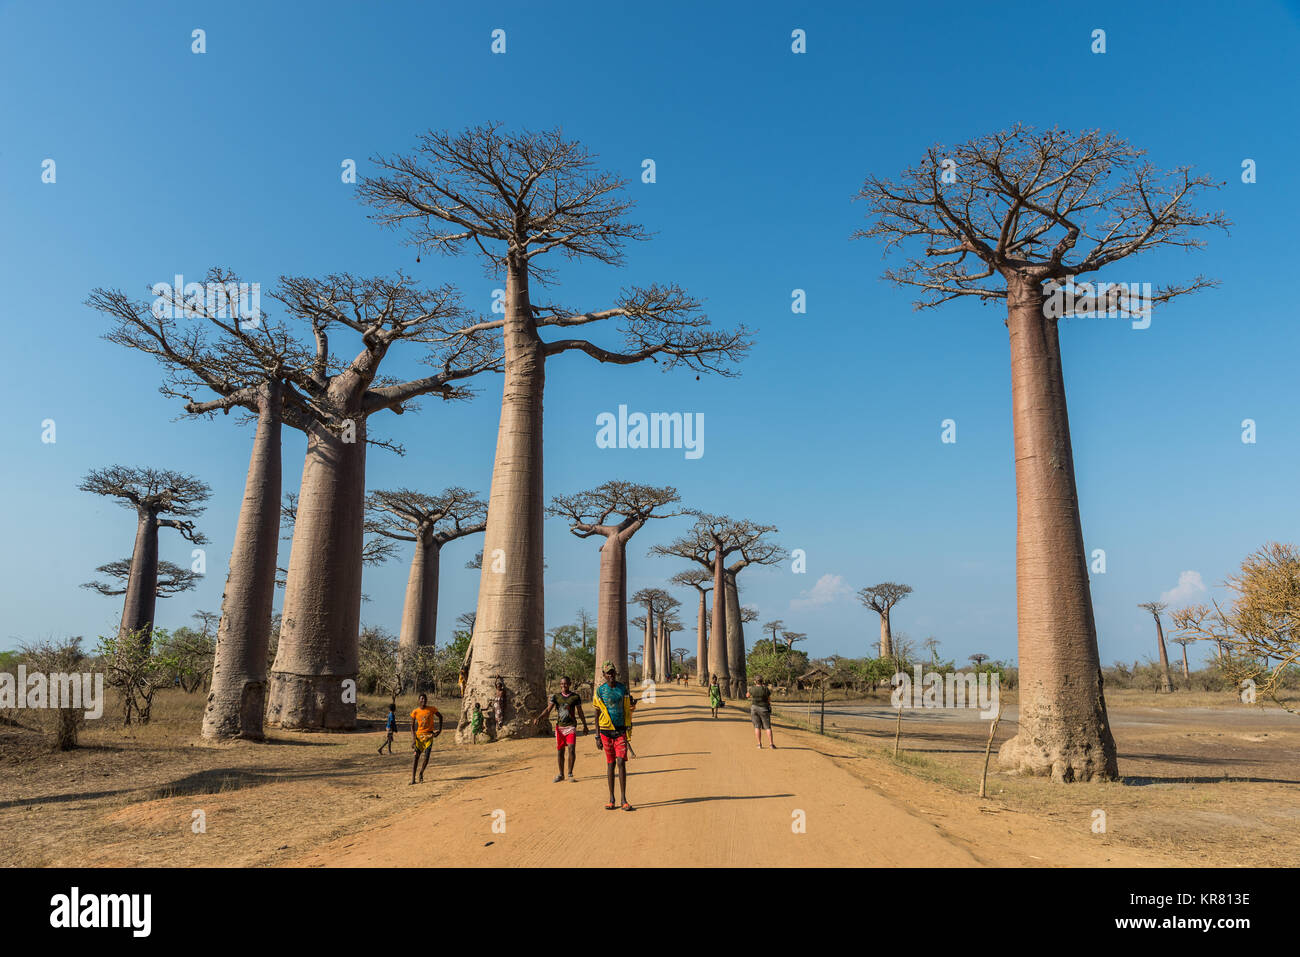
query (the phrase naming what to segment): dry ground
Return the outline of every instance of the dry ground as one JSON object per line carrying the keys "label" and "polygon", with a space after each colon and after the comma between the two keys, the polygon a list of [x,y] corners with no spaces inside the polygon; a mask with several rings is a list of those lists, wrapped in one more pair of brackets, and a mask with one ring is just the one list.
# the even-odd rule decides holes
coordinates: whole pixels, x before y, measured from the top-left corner
{"label": "dry ground", "polygon": [[[807,717],[803,704],[781,706],[776,752],[757,751],[744,708],[728,707],[717,721],[710,718],[700,690],[671,688],[640,708],[628,789],[637,812],[604,811],[604,766],[591,738],[579,738],[578,783],[553,784],[554,750],[547,738],[465,748],[439,738],[425,785],[409,786],[410,751],[399,733],[394,756],[378,755],[380,701],[362,701],[363,731],[344,734],[273,734],[270,742],[212,745],[197,738],[203,696],[168,692],[156,703],[154,724],[124,731],[103,720],[82,736],[87,748],[52,755],[37,732],[0,723],[0,863],[11,865],[514,865],[584,863],[611,841],[642,855],[646,865],[1291,865],[1300,846],[1300,717],[1206,701],[1120,692],[1109,695],[1124,784],[1067,786],[991,773],[989,799],[975,797],[988,723],[923,712],[904,716],[901,760],[892,761],[893,717],[885,700],[828,705],[826,737],[792,728]],[[1003,718],[995,745],[1016,730],[1011,712]],[[1106,811],[1106,834],[1091,830],[1097,808]],[[806,834],[792,831],[795,810],[807,818]],[[203,811],[207,833],[193,832],[194,811]],[[505,833],[492,830],[495,811],[505,811]],[[438,701],[445,714],[455,715],[457,701]]]}

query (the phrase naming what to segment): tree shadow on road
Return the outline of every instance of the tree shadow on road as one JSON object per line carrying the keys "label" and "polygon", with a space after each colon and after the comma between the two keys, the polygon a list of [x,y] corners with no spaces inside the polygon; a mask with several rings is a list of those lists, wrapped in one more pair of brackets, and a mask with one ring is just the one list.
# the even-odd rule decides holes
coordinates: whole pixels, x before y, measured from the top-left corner
{"label": "tree shadow on road", "polygon": [[787,793],[780,794],[760,795],[730,795],[706,796],[682,798],[665,801],[641,803],[637,806],[642,809],[650,807],[661,807],[718,801],[771,799],[795,797],[795,795]]}

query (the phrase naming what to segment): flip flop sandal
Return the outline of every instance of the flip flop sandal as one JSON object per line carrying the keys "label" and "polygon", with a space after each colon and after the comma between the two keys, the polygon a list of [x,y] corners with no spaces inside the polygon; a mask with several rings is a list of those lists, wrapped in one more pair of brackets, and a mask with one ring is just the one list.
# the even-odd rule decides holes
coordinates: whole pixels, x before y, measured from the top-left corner
{"label": "flip flop sandal", "polygon": [[624,801],[621,809],[625,811],[634,811],[635,809],[628,802]]}
{"label": "flip flop sandal", "polygon": [[618,809],[614,802],[610,802],[605,805],[605,810],[613,810]]}

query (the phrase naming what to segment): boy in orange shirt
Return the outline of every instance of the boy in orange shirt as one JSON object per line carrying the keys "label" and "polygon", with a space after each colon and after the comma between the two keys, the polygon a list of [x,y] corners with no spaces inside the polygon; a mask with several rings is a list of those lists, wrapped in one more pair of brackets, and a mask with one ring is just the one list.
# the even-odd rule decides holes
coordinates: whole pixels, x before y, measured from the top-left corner
{"label": "boy in orange shirt", "polygon": [[[417,766],[421,784],[430,755],[433,739],[442,734],[443,717],[437,709],[429,705],[427,695],[423,693],[419,695],[419,706],[411,712],[411,725],[414,759],[411,784],[416,784]],[[433,720],[436,716],[437,728],[433,728]]]}

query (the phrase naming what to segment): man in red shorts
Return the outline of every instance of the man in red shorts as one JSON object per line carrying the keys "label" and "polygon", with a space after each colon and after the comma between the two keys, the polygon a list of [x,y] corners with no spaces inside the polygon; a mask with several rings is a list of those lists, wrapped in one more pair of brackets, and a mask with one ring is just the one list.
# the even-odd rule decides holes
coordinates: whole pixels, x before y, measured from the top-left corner
{"label": "man in red shorts", "polygon": [[627,686],[617,681],[616,669],[611,662],[605,661],[603,671],[605,681],[594,690],[593,705],[598,713],[598,738],[606,756],[609,800],[605,807],[610,810],[617,809],[614,799],[614,773],[617,766],[622,797],[621,808],[626,811],[635,810],[626,799],[626,760],[635,700],[631,697]]}
{"label": "man in red shorts", "polygon": [[548,716],[552,709],[556,710],[556,737],[558,772],[552,782],[562,782],[565,777],[564,757],[566,749],[568,753],[568,780],[575,783],[574,770],[576,755],[576,719],[582,720],[584,736],[588,733],[588,725],[579,695],[570,690],[571,680],[567,675],[560,678],[560,689],[558,693],[551,696],[547,708],[532,719],[534,724]]}

